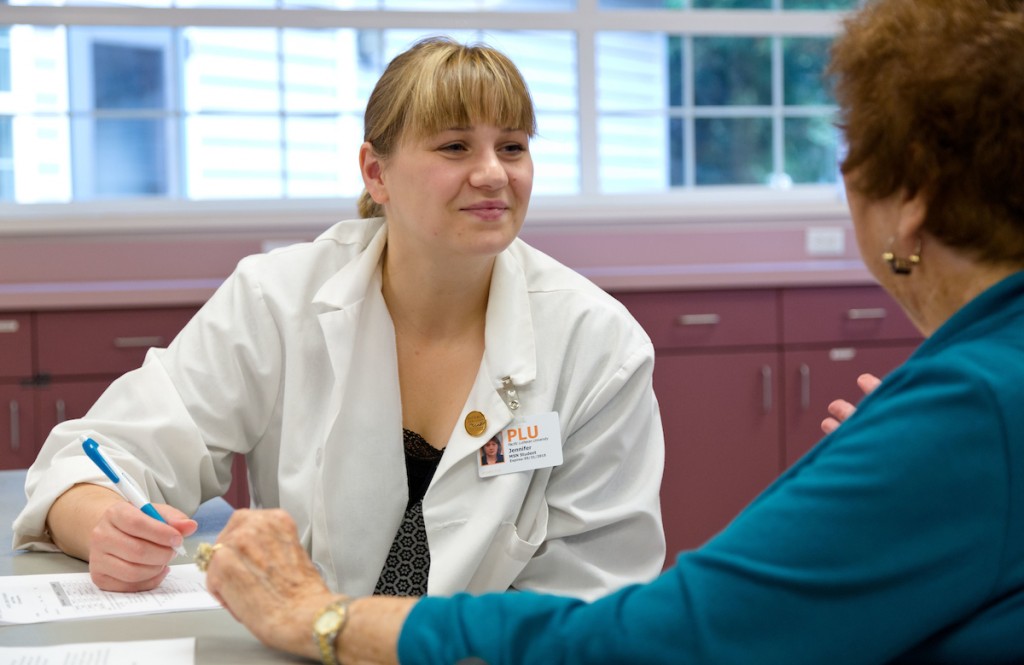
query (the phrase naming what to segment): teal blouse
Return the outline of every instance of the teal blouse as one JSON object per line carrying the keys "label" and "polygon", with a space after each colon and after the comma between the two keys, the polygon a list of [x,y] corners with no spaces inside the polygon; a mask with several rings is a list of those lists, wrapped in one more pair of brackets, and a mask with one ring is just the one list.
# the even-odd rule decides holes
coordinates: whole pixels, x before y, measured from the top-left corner
{"label": "teal blouse", "polygon": [[449,664],[473,656],[493,665],[530,664],[735,664],[1024,663],[1024,275],[1023,271],[1000,282],[963,307],[861,403],[856,413],[771,485],[722,532],[699,549],[682,553],[673,566],[650,584],[630,586],[593,603],[529,593],[422,599],[410,614],[398,642],[401,665]]}

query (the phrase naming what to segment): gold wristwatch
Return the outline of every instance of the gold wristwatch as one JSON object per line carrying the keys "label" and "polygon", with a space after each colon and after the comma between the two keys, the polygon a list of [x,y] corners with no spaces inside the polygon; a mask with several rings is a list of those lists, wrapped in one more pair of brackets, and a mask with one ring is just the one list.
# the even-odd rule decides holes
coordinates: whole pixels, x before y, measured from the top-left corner
{"label": "gold wristwatch", "polygon": [[336,643],[338,636],[344,628],[348,619],[348,607],[356,598],[348,597],[340,601],[333,602],[319,612],[313,624],[313,639],[319,650],[323,665],[339,665],[336,655]]}

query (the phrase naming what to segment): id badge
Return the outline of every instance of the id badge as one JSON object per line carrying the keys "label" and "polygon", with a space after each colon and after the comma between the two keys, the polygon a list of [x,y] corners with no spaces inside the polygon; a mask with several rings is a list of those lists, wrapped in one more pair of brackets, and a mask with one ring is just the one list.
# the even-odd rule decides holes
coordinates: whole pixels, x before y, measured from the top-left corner
{"label": "id badge", "polygon": [[492,476],[560,465],[563,461],[560,424],[557,412],[550,412],[537,415],[514,418],[510,423],[481,447],[478,457],[479,476],[483,478]]}

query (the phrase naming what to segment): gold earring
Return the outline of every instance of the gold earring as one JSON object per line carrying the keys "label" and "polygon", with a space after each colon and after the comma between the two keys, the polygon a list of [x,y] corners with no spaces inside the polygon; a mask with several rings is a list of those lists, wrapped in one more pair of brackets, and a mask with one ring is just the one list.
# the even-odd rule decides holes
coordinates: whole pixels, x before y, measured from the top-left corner
{"label": "gold earring", "polygon": [[[915,266],[919,265],[921,260],[921,242],[918,238],[914,252],[907,257],[897,257],[890,249],[882,253],[882,260],[888,263],[893,273],[899,275],[909,275]],[[895,239],[890,239],[889,243],[890,248]]]}

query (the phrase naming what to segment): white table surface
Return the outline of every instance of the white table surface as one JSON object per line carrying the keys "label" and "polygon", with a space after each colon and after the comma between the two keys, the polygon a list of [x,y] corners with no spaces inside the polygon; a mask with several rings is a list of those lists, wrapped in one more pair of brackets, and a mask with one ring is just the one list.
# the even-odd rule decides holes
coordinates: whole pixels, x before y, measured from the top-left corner
{"label": "white table surface", "polygon": [[[217,665],[309,662],[270,649],[264,646],[224,610],[212,610],[115,618],[80,620],[23,625],[0,626],[0,646],[37,646],[72,643],[158,639],[196,637],[196,663]],[[25,471],[0,471],[0,575],[24,575],[87,571],[87,564],[62,554],[19,552],[11,551],[12,522],[25,503],[24,488]],[[197,533],[186,539],[185,546],[191,556],[200,541],[213,541],[232,511],[231,506],[220,498],[204,503],[194,517],[200,523]],[[190,560],[179,556],[171,564],[185,563]]]}

